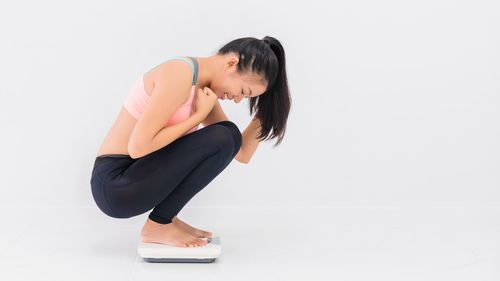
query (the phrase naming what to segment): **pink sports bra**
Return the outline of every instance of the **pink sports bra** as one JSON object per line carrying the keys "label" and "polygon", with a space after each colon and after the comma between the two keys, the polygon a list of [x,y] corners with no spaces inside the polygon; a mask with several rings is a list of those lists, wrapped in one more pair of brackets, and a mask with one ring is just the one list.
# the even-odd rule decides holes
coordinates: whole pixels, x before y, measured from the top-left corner
{"label": "pink sports bra", "polygon": [[[133,85],[123,104],[126,110],[137,120],[139,119],[147,104],[151,98],[147,93],[144,87],[144,75],[141,76]],[[194,107],[193,103],[195,91],[195,86],[198,74],[198,64],[196,59],[191,57],[184,57],[178,56],[166,61],[175,60],[183,60],[189,63],[193,72],[193,77],[191,91],[189,99],[179,108],[174,113],[168,121],[166,122],[165,127],[178,123],[190,117],[194,111],[193,107]],[[183,136],[188,134],[197,130],[199,126],[199,124],[182,135]]]}

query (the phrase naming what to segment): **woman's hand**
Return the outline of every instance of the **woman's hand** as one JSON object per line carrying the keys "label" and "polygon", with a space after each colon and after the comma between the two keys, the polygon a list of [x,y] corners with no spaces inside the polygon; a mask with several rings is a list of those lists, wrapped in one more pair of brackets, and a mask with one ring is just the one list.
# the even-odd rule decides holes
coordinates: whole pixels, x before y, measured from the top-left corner
{"label": "woman's hand", "polygon": [[217,96],[210,88],[206,87],[202,90],[203,89],[198,89],[196,100],[196,114],[199,114],[203,119],[208,115],[215,105],[217,101],[218,97]]}

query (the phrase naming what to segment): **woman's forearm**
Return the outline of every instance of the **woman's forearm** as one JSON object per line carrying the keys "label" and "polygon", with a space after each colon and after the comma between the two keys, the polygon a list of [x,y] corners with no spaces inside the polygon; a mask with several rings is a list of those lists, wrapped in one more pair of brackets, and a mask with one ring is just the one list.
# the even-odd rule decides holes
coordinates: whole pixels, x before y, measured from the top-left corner
{"label": "woman's forearm", "polygon": [[244,163],[248,163],[252,157],[256,150],[260,142],[260,141],[257,137],[260,133],[261,125],[259,119],[254,118],[248,125],[242,134],[242,144],[238,153],[235,157],[238,161]]}
{"label": "woman's forearm", "polygon": [[146,155],[162,148],[174,141],[183,135],[184,133],[198,124],[205,118],[199,114],[195,113],[188,118],[176,124],[167,127],[163,127],[153,138],[153,139],[141,145],[134,145],[130,143],[128,148],[131,158],[135,159]]}

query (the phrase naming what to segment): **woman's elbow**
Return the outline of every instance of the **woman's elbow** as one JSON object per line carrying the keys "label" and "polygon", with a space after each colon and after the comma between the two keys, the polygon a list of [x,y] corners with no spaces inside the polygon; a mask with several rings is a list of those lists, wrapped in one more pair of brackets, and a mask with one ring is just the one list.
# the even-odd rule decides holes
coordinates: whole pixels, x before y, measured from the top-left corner
{"label": "woman's elbow", "polygon": [[234,159],[241,163],[246,164],[248,164],[250,159],[246,157],[243,157],[245,156],[241,153],[241,149],[240,152],[237,154],[236,155]]}
{"label": "woman's elbow", "polygon": [[136,143],[132,142],[129,142],[127,148],[129,154],[132,159],[136,159],[141,157],[142,156],[139,148]]}

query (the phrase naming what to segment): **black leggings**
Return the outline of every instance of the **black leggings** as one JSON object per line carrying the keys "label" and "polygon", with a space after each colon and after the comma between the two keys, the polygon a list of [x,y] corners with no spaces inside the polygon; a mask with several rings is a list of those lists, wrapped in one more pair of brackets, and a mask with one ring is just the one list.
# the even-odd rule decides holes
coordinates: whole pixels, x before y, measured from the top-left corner
{"label": "black leggings", "polygon": [[139,215],[154,208],[148,217],[155,222],[163,224],[169,223],[187,203],[191,199],[227,167],[238,152],[242,141],[241,133],[236,125],[230,121],[222,121],[202,128],[181,137],[160,149],[135,160],[126,154],[107,154],[96,157],[90,183],[93,197],[100,210],[110,217],[119,218],[128,218]]}

